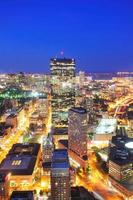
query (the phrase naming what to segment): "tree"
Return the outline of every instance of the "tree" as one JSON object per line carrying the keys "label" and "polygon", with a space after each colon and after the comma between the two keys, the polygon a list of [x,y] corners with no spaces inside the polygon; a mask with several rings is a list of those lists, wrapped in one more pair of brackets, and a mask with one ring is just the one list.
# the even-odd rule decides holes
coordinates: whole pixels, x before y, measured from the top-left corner
{"label": "tree", "polygon": [[77,174],[79,174],[83,171],[82,170],[79,166],[77,169]]}
{"label": "tree", "polygon": [[86,172],[89,176],[91,171],[89,164],[86,168]]}
{"label": "tree", "polygon": [[96,153],[97,153],[101,150],[96,146],[93,146],[91,149]]}
{"label": "tree", "polygon": [[93,138],[93,132],[89,132],[88,135],[89,139],[92,140]]}

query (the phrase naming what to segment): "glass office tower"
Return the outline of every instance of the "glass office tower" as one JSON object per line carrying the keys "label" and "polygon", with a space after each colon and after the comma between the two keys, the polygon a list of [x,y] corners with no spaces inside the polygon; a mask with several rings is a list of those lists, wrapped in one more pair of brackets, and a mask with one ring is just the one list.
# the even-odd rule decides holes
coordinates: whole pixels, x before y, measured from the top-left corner
{"label": "glass office tower", "polygon": [[51,83],[52,89],[51,93],[52,99],[52,122],[53,126],[58,127],[67,127],[68,125],[68,110],[75,105],[75,61],[74,59],[60,58],[52,58],[50,63],[51,77]]}

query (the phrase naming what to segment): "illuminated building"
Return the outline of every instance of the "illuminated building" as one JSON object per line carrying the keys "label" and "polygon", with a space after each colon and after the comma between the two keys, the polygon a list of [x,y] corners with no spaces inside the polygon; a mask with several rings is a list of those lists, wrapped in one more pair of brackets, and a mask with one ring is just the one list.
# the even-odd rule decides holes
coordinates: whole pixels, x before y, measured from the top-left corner
{"label": "illuminated building", "polygon": [[85,72],[81,71],[79,73],[79,83],[80,87],[83,87],[85,83],[85,77],[86,79],[85,74]]}
{"label": "illuminated building", "polygon": [[50,175],[51,169],[52,157],[54,149],[55,148],[53,140],[52,135],[50,132],[47,137],[46,135],[43,139],[42,150],[42,161],[43,159],[42,167],[42,171],[41,184],[44,185],[44,180],[47,179],[47,183],[50,187],[51,182],[50,184]]}
{"label": "illuminated building", "polygon": [[133,103],[131,104],[130,104],[128,108],[127,113],[129,124],[130,129],[133,131]]}
{"label": "illuminated building", "polygon": [[51,162],[52,160],[52,154],[54,150],[54,145],[52,136],[49,132],[48,136],[43,138],[43,148],[42,146],[43,150],[43,162]]}
{"label": "illuminated building", "polygon": [[10,150],[5,159],[1,162],[0,167],[0,173],[6,173],[11,172],[10,183],[10,187],[14,188],[24,188],[32,185],[35,181],[35,177],[39,177],[40,173],[39,168],[38,168],[41,157],[41,151],[40,144],[34,143],[26,144],[22,144],[18,143],[14,145],[13,146],[11,150]]}
{"label": "illuminated building", "polygon": [[34,196],[33,191],[13,191],[13,193],[11,195],[10,200],[19,200],[17,199],[22,200],[34,200]]}
{"label": "illuminated building", "polygon": [[9,115],[6,119],[6,125],[9,125],[13,127],[14,128],[16,128],[18,124],[17,115],[13,114]]}
{"label": "illuminated building", "polygon": [[74,167],[70,167],[70,182],[71,186],[75,185],[76,181],[76,169]]}
{"label": "illuminated building", "polygon": [[30,120],[30,130],[36,133],[36,134],[40,134],[45,130],[45,126],[44,121],[45,123],[45,117],[41,115],[39,111],[37,109],[33,114],[32,112],[32,117],[31,115],[29,122]]}
{"label": "illuminated building", "polygon": [[87,122],[87,113],[86,109],[79,107],[74,107],[76,108],[71,108],[69,111],[69,117],[68,134],[68,148],[76,154],[81,158],[86,158],[87,156],[87,127],[88,129]]}
{"label": "illuminated building", "polygon": [[8,173],[0,173],[0,199],[3,200],[7,200],[9,196],[9,188],[10,174]]}
{"label": "illuminated building", "polygon": [[117,120],[113,118],[102,118],[99,123],[99,124],[95,130],[94,138],[94,142],[101,142],[105,141],[109,142],[110,139],[111,141],[113,135],[114,136],[116,134]]}
{"label": "illuminated building", "polygon": [[58,141],[64,139],[68,140],[68,128],[64,127],[55,127],[57,128],[53,128],[53,136],[54,142],[56,146],[57,148],[58,146]]}
{"label": "illuminated building", "polygon": [[67,150],[63,149],[58,149],[53,152],[52,162],[51,175],[51,196],[52,200],[70,200],[70,195],[71,197],[70,190],[70,169],[68,155]]}
{"label": "illuminated building", "polygon": [[75,79],[75,60],[73,59],[65,59],[67,58],[60,59],[52,58],[50,64],[51,75],[51,79],[52,93],[51,91],[52,99],[52,124],[55,126],[67,126],[68,124],[68,109],[69,109],[75,105],[75,83],[74,85]]}
{"label": "illuminated building", "polygon": [[50,176],[51,165],[53,152],[54,150],[54,144],[53,139],[51,134],[49,132],[48,136],[43,138],[43,142],[42,151],[43,161],[42,165],[43,169],[43,174],[46,175]]}
{"label": "illuminated building", "polygon": [[34,91],[30,90],[21,90],[23,89],[15,85],[11,85],[10,87],[5,89],[5,90],[0,93],[0,98],[3,99],[8,100],[12,99],[10,100],[15,99],[26,99],[28,98],[33,99],[38,97],[41,98],[46,98],[46,94],[40,92],[40,93],[37,92],[33,90]]}
{"label": "illuminated building", "polygon": [[109,179],[112,185],[127,199],[133,198],[133,139],[128,137],[123,130],[124,129],[120,129],[120,130],[116,136],[113,136],[110,146],[109,151]]}

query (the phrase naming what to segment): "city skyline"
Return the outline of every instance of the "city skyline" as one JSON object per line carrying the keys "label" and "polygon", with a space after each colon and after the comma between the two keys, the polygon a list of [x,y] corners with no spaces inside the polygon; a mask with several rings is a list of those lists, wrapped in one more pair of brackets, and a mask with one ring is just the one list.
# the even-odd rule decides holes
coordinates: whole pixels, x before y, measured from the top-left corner
{"label": "city skyline", "polygon": [[98,0],[94,2],[90,0],[84,2],[80,0],[71,2],[67,0],[55,2],[54,0],[46,1],[37,0],[31,1],[32,0],[10,1],[0,1],[0,14],[1,20],[0,25],[1,29],[0,36],[0,73],[5,72],[10,73],[22,71],[29,72],[49,72],[50,57],[58,57],[75,58],[76,62],[77,70],[83,70],[87,72],[99,72],[128,71],[132,71],[133,61],[132,55],[133,47],[133,41],[132,37],[133,33],[133,28],[132,24],[133,16],[132,10],[133,4],[131,1],[126,2],[124,1],[113,1],[100,3]]}
{"label": "city skyline", "polygon": [[74,59],[65,58],[61,59],[51,58],[50,63],[50,68],[51,74],[20,73],[12,74],[0,74],[0,174],[0,199],[6,200],[8,199],[13,200],[25,198],[31,200],[35,199],[48,200],[75,200],[79,199],[94,200],[129,200],[133,199],[133,76],[133,72],[117,73],[87,74],[83,72],[75,73],[76,67]]}

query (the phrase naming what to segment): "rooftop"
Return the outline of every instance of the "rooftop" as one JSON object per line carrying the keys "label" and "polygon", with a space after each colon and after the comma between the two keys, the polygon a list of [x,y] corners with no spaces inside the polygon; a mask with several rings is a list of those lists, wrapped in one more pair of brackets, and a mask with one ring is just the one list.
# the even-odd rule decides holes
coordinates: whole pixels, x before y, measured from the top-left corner
{"label": "rooftop", "polygon": [[52,133],[53,131],[53,135],[67,135],[68,133],[68,128],[62,127],[55,127],[54,129],[53,127]]}
{"label": "rooftop", "polygon": [[43,168],[46,169],[51,169],[51,162],[43,162],[42,165]]}
{"label": "rooftop", "polygon": [[96,129],[96,134],[110,134],[114,133],[114,132],[116,129],[117,124],[117,120],[113,118],[114,119],[108,119],[102,118],[104,119],[101,119],[99,124],[97,128]]}
{"label": "rooftop", "polygon": [[6,118],[13,118],[17,117],[17,115],[13,113],[11,114]]}
{"label": "rooftop", "polygon": [[121,185],[127,189],[132,192],[133,190],[133,177],[130,177],[130,178],[121,182]]}
{"label": "rooftop", "polygon": [[83,187],[81,185],[80,187],[76,186],[77,187],[71,187],[71,200],[96,200],[96,199],[93,194],[94,193],[90,192]]}
{"label": "rooftop", "polygon": [[120,147],[124,147],[122,148],[127,147],[127,148],[129,147],[125,144],[130,144],[130,148],[133,142],[133,138],[129,138],[127,135],[117,134],[117,135],[112,137],[112,139],[111,143],[116,146]]}
{"label": "rooftop", "polygon": [[133,192],[133,177],[131,177],[125,180],[121,181],[117,181],[112,177],[111,177],[114,181],[118,182],[121,186],[131,192]]}
{"label": "rooftop", "polygon": [[35,143],[27,144],[18,144],[20,143],[13,145],[12,149],[10,151],[0,165],[0,173],[4,173],[11,172],[12,175],[30,175],[33,173],[36,162],[37,156],[40,149],[40,144]]}
{"label": "rooftop", "polygon": [[63,145],[64,145],[64,147],[68,148],[68,140],[64,140],[66,139],[62,140],[59,140],[59,143]]}
{"label": "rooftop", "polygon": [[66,149],[56,149],[55,151],[54,149],[52,160],[52,168],[69,168],[69,166],[68,153]]}
{"label": "rooftop", "polygon": [[34,199],[33,192],[34,191],[13,191],[12,196],[11,194],[10,200],[22,200],[20,199],[25,200],[33,200]]}
{"label": "rooftop", "polygon": [[133,141],[132,142],[128,142],[125,144],[125,148],[126,147],[130,149],[133,149]]}
{"label": "rooftop", "polygon": [[125,148],[126,149],[122,148],[119,148],[115,146],[110,148],[109,159],[115,163],[121,166],[124,165],[133,163],[133,153],[129,153],[131,152],[129,151]]}
{"label": "rooftop", "polygon": [[82,114],[88,113],[87,112],[87,110],[85,108],[79,107],[74,107],[69,110],[77,113]]}
{"label": "rooftop", "polygon": [[43,146],[46,146],[44,147],[49,146],[53,146],[53,139],[51,134],[49,132],[48,136],[44,136],[43,139]]}
{"label": "rooftop", "polygon": [[0,166],[0,173],[3,172],[11,172],[12,175],[31,175],[33,172],[37,157],[32,156],[28,155],[8,155],[2,162]]}
{"label": "rooftop", "polygon": [[75,63],[75,59],[65,58],[51,58],[51,62],[55,64],[58,63],[67,63],[65,64],[69,63],[67,64]]}
{"label": "rooftop", "polygon": [[37,156],[38,152],[40,148],[40,144],[36,143],[27,143],[25,144],[21,143],[17,143],[13,145],[11,151],[10,149],[9,154],[28,154],[32,155]]}

